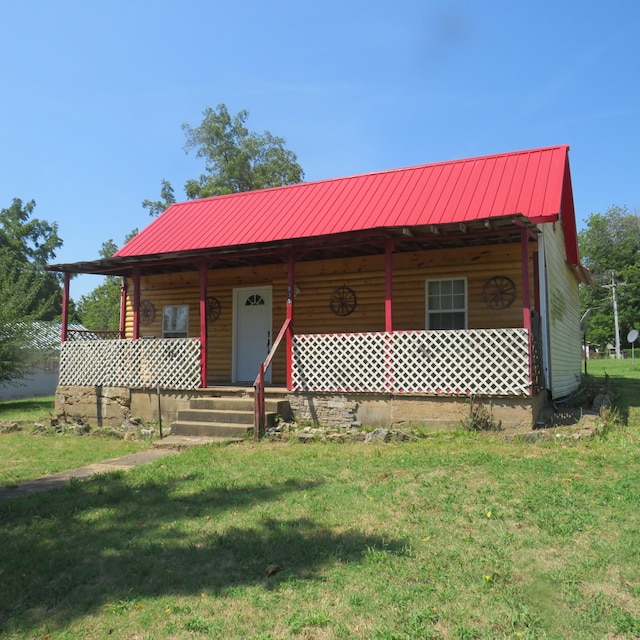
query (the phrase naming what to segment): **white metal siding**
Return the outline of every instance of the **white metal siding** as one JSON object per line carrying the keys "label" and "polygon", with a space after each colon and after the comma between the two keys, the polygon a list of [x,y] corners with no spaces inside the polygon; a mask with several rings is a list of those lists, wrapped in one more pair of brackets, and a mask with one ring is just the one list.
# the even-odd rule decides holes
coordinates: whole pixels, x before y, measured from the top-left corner
{"label": "white metal siding", "polygon": [[554,399],[568,395],[579,386],[581,372],[581,351],[580,312],[578,282],[567,265],[563,233],[562,227],[560,223],[542,225],[546,258],[548,318],[551,374],[551,392]]}

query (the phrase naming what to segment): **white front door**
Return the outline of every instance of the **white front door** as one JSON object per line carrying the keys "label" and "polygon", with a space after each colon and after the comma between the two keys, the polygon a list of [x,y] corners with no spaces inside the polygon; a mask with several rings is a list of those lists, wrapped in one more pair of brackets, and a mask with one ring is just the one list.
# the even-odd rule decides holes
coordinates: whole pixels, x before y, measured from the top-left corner
{"label": "white front door", "polygon": [[[258,374],[258,365],[266,359],[271,347],[271,286],[234,289],[234,382],[253,382]],[[271,382],[270,369],[265,376],[266,381]]]}

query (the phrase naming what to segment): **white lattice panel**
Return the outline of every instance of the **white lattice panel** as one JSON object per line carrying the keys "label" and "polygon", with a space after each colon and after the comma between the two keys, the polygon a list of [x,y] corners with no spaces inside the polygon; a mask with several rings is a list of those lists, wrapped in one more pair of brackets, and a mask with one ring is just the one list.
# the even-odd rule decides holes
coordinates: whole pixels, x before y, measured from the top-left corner
{"label": "white lattice panel", "polygon": [[340,391],[351,392],[377,390],[384,386],[385,374],[384,354],[387,334],[381,333],[361,333],[357,334],[311,334],[294,336],[293,362],[294,388],[318,391]]}
{"label": "white lattice panel", "polygon": [[200,387],[200,341],[196,339],[171,339],[141,340],[116,340],[66,341],[61,345],[59,385],[115,386],[137,388],[159,387],[169,389],[194,389]]}
{"label": "white lattice panel", "polygon": [[490,396],[529,395],[529,364],[528,333],[526,329],[498,329],[492,330],[440,331],[417,331],[385,333],[335,334],[311,334],[294,336],[293,373],[294,389],[313,391],[358,391],[400,393],[421,393],[451,395],[492,395]]}

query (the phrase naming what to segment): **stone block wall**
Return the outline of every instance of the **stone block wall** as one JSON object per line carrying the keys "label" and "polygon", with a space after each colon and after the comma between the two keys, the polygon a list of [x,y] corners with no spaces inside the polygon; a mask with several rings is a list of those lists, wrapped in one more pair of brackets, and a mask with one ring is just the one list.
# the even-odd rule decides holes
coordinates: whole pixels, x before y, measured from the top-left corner
{"label": "stone block wall", "polygon": [[131,416],[131,393],[129,389],[118,387],[84,386],[58,386],[55,395],[55,411],[57,416],[68,421],[76,420],[100,427],[113,426],[118,426]]}
{"label": "stone block wall", "polygon": [[178,411],[188,407],[190,399],[199,392],[190,392],[162,390],[159,403],[156,389],[132,389],[117,387],[85,386],[58,386],[55,395],[55,413],[58,418],[68,421],[77,421],[99,427],[116,427],[130,419],[136,419],[145,422],[162,422],[167,425],[176,419]]}
{"label": "stone block wall", "polygon": [[[462,397],[406,396],[372,394],[290,393],[287,397],[296,420],[331,427],[361,426],[371,428],[410,428],[430,430],[457,429],[470,414],[470,399]],[[531,398],[475,398],[474,402],[483,406],[504,429],[531,428],[543,404],[542,395]]]}

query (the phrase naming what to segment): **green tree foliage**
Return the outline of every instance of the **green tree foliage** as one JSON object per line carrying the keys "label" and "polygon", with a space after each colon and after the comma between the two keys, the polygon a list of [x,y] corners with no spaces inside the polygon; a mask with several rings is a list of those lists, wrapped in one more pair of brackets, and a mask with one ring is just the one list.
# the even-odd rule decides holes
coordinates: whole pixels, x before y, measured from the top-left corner
{"label": "green tree foliage", "polygon": [[[198,158],[204,159],[206,172],[195,179],[188,180],[184,186],[188,200],[292,184],[301,182],[305,175],[297,160],[297,156],[285,147],[286,140],[267,131],[260,133],[250,131],[245,125],[249,115],[248,111],[242,110],[232,117],[225,104],[219,104],[216,109],[208,108],[204,110],[202,122],[196,128],[186,123],[181,125],[186,137],[185,152],[195,151]],[[175,201],[171,182],[162,179],[161,200],[144,200],[143,205],[153,217],[162,212]]]}
{"label": "green tree foliage", "polygon": [[21,265],[12,260],[6,261],[6,254],[0,252],[0,326],[0,384],[17,380],[23,376],[24,369],[29,365],[31,352],[32,322],[50,314],[53,301],[38,299],[46,274],[30,266]]}
{"label": "green tree foliage", "polygon": [[34,315],[36,319],[51,320],[60,315],[62,297],[60,276],[45,272],[44,267],[56,254],[56,250],[62,246],[62,241],[58,235],[57,223],[52,223],[32,217],[36,204],[33,200],[25,203],[16,197],[10,207],[0,210],[0,256],[3,267],[0,279],[11,279],[11,274],[20,271],[29,271],[29,297],[32,301],[29,307],[23,308],[23,312]]}
{"label": "green tree foliage", "polygon": [[579,242],[582,261],[590,270],[596,283],[596,287],[581,289],[582,312],[592,308],[588,321],[588,340],[604,349],[609,344],[615,344],[614,315],[612,301],[611,283],[617,284],[617,288],[620,334],[623,348],[626,347],[625,338],[631,328],[640,328],[640,216],[630,213],[626,207],[613,206],[604,214],[591,214],[587,220],[587,226],[579,234]]}
{"label": "green tree foliage", "polygon": [[20,378],[29,362],[29,351],[31,324],[34,320],[51,320],[61,313],[61,298],[60,279],[44,270],[45,263],[55,256],[55,252],[63,244],[57,233],[57,225],[31,217],[36,206],[34,200],[24,203],[19,199],[14,199],[10,207],[0,210],[0,379],[2,383]]}
{"label": "green tree foliage", "polygon": [[[106,276],[104,282],[85,296],[81,296],[78,305],[77,311],[80,322],[89,330],[119,330],[122,278],[115,276]],[[100,252],[101,258],[109,258],[119,249],[112,239],[103,243]],[[137,234],[138,230],[134,229],[125,239],[126,243]]]}
{"label": "green tree foliage", "polygon": [[168,180],[162,178],[161,185],[160,200],[153,201],[149,199],[145,199],[142,204],[143,208],[149,209],[149,215],[154,217],[165,211],[170,206],[176,202],[172,185]]}

